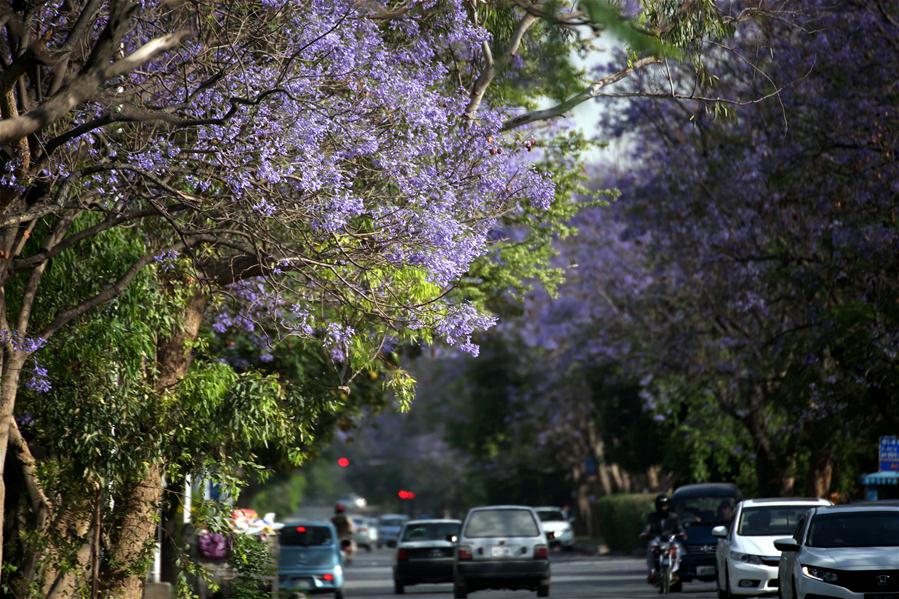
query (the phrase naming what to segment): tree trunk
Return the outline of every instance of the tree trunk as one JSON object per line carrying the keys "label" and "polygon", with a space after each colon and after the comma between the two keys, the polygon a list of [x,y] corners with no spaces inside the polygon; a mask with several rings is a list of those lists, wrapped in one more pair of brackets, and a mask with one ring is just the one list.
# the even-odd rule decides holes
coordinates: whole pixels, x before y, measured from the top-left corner
{"label": "tree trunk", "polygon": [[833,475],[834,462],[832,453],[829,449],[821,449],[813,452],[810,462],[808,475],[806,481],[806,495],[821,498],[828,498],[830,491]]}
{"label": "tree trunk", "polygon": [[[112,550],[113,562],[127,568],[140,560],[150,545],[155,534],[163,491],[163,477],[164,469],[162,464],[153,464],[128,497],[119,537]],[[206,295],[197,289],[185,306],[180,328],[158,346],[156,359],[158,375],[154,385],[156,393],[161,395],[171,391],[184,377],[191,363],[193,355],[191,345],[197,338],[207,300]],[[145,574],[128,569],[123,574],[122,583],[110,594],[119,599],[141,599]]]}
{"label": "tree trunk", "polygon": [[[11,426],[13,418],[13,413],[21,371],[26,358],[25,352],[17,351],[9,353],[4,350],[5,357],[2,370],[2,382],[0,382],[0,563],[3,563],[3,546],[4,542],[3,533],[5,524],[3,512],[6,491],[4,474]],[[0,583],[2,583],[2,573],[0,573]]]}

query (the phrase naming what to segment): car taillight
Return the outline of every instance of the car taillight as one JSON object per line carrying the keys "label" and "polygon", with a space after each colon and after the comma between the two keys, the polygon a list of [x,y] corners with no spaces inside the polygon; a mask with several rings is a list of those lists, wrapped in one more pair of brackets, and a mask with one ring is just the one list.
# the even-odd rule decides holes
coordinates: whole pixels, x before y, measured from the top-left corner
{"label": "car taillight", "polygon": [[403,548],[400,548],[397,553],[397,561],[404,561],[408,560],[409,555],[408,554],[408,550]]}
{"label": "car taillight", "polygon": [[549,555],[548,548],[546,545],[539,544],[534,547],[534,559],[548,559]]}
{"label": "car taillight", "polygon": [[335,578],[333,574],[329,573],[326,573],[322,575],[322,580],[326,581],[327,582],[332,582]]}
{"label": "car taillight", "polygon": [[472,555],[471,548],[467,546],[460,546],[457,553],[459,561],[472,560]]}

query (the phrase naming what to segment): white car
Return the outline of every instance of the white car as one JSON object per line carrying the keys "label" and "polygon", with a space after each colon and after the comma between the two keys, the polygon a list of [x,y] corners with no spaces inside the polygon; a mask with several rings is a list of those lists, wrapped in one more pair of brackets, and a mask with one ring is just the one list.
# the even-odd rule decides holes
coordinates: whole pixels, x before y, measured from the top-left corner
{"label": "white car", "polygon": [[793,536],[777,540],[775,546],[782,551],[779,567],[780,592],[783,599],[893,599],[899,596],[899,502],[884,501],[815,508],[802,518]]}
{"label": "white car", "polygon": [[728,599],[732,597],[778,593],[778,566],[781,553],[773,546],[776,540],[793,533],[801,517],[814,507],[832,505],[829,501],[821,499],[797,499],[774,498],[745,500],[737,504],[735,512],[728,526],[716,526],[711,533],[719,539],[716,550],[718,595],[722,599]]}
{"label": "white car", "polygon": [[543,530],[549,536],[552,532],[552,537],[549,542],[551,546],[559,546],[566,550],[570,550],[574,548],[575,538],[574,533],[571,525],[571,521],[565,517],[562,510],[557,507],[536,507],[535,510],[540,519]]}

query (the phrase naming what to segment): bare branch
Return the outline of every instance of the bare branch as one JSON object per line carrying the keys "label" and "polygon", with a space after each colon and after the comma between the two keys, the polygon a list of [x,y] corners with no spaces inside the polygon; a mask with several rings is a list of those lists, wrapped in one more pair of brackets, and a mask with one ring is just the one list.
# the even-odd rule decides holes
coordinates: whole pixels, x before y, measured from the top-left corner
{"label": "bare branch", "polygon": [[503,124],[502,131],[510,130],[531,123],[556,118],[564,114],[583,102],[602,95],[601,90],[607,86],[622,80],[633,72],[662,61],[659,57],[652,56],[640,59],[624,69],[608,75],[596,81],[586,90],[550,108],[528,112],[510,119]]}

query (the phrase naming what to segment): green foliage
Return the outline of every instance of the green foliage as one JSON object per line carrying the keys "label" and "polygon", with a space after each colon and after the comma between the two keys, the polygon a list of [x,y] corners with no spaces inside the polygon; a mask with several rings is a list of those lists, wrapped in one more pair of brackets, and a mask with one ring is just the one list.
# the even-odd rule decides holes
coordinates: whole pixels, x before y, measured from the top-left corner
{"label": "green foliage", "polygon": [[612,551],[626,553],[636,553],[643,545],[638,537],[644,527],[647,514],[652,510],[653,494],[619,494],[600,498],[593,506],[593,512],[599,534]]}
{"label": "green foliage", "polygon": [[266,599],[271,597],[271,577],[276,576],[276,569],[273,542],[251,535],[237,534],[232,536],[232,553],[228,563],[238,572],[238,577],[231,581],[225,594],[230,599]]}

